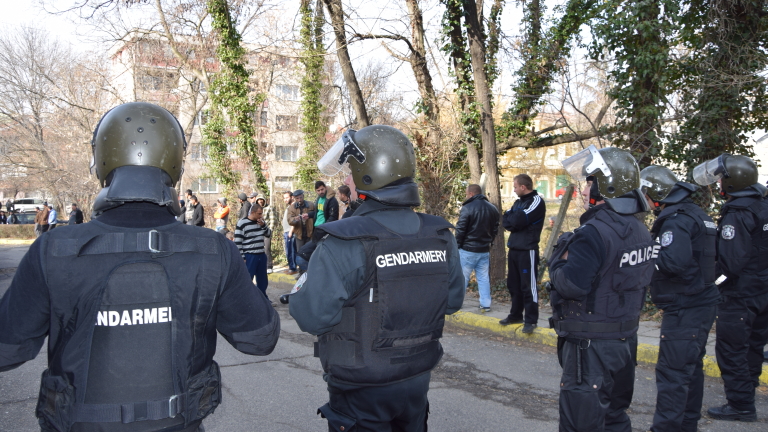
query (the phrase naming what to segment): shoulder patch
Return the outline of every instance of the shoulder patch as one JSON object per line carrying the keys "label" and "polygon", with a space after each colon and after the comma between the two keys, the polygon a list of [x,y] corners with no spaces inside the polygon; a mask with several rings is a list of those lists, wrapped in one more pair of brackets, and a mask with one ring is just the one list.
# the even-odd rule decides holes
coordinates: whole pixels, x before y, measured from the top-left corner
{"label": "shoulder patch", "polygon": [[768,231],[768,224],[765,224],[763,227],[763,231]]}
{"label": "shoulder patch", "polygon": [[721,229],[721,234],[722,238],[726,240],[730,240],[734,238],[735,236],[735,230],[734,226],[730,225],[724,225]]}
{"label": "shoulder patch", "polygon": [[673,243],[673,233],[670,231],[666,231],[661,235],[660,239],[660,243],[662,247],[666,247]]}

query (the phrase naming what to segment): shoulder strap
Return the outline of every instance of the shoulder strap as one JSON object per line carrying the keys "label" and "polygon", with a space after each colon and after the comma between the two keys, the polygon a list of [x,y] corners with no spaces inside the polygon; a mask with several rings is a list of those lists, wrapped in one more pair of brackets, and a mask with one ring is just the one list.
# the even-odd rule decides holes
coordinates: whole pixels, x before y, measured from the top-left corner
{"label": "shoulder strap", "polygon": [[164,253],[193,252],[205,254],[218,254],[219,252],[214,239],[209,237],[197,237],[150,230],[150,231],[134,233],[112,232],[98,234],[89,238],[54,238],[52,248],[53,256],[67,256],[74,255],[78,256],[117,253],[143,252]]}

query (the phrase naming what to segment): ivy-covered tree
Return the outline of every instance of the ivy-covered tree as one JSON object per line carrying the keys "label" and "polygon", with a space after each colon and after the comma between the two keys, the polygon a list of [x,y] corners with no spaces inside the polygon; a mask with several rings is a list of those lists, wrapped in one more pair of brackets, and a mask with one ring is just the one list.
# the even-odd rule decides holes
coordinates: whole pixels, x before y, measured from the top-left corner
{"label": "ivy-covered tree", "polygon": [[302,0],[300,7],[301,23],[300,37],[302,48],[301,62],[304,66],[304,75],[301,82],[301,92],[302,96],[301,107],[302,112],[301,129],[304,135],[304,152],[297,162],[296,167],[296,175],[301,188],[313,190],[313,183],[321,177],[316,164],[320,156],[327,128],[322,119],[323,106],[321,102],[321,91],[323,87],[323,71],[326,53],[323,41],[323,28],[324,20],[322,4],[319,0],[313,9],[309,0]]}
{"label": "ivy-covered tree", "polygon": [[241,44],[241,37],[235,26],[226,0],[208,0],[207,6],[212,22],[212,27],[219,37],[219,43],[216,51],[220,66],[211,83],[210,96],[209,120],[203,130],[203,145],[209,149],[209,159],[207,165],[211,176],[224,186],[225,195],[233,199],[238,187],[241,174],[233,169],[230,149],[234,149],[237,155],[246,159],[250,166],[257,187],[263,195],[268,196],[269,192],[258,155],[258,148],[254,138],[255,133],[253,121],[255,106],[263,101],[265,95],[258,95],[254,101],[250,98],[248,85],[250,73],[246,68],[245,50]]}

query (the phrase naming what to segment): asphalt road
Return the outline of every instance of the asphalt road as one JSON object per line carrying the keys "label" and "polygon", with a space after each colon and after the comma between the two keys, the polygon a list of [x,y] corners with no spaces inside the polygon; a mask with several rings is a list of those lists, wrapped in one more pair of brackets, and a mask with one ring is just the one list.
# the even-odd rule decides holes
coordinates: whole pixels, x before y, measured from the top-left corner
{"label": "asphalt road", "polygon": [[[557,403],[560,369],[553,349],[481,333],[446,327],[443,340],[446,355],[431,376],[429,428],[434,431],[468,431],[472,430],[537,432],[557,430]],[[223,404],[204,423],[207,432],[248,431],[272,429],[296,431],[327,431],[327,426],[316,414],[316,409],[328,400],[318,359],[312,357],[313,337],[301,332],[287,313],[287,306],[277,305],[282,321],[281,338],[274,352],[268,357],[252,357],[236,352],[221,337],[215,358],[221,366],[223,377]],[[34,412],[40,375],[45,366],[44,354],[12,371],[0,374],[0,431],[38,431]],[[629,412],[636,431],[644,431],[649,429],[655,404],[655,382],[652,368],[637,367],[635,398]],[[764,431],[768,429],[768,392],[762,387],[758,392],[758,423],[735,423],[702,419],[699,431]],[[706,379],[705,407],[725,403],[720,379]],[[0,264],[7,265],[18,259],[24,248],[0,248]],[[289,284],[270,284],[268,292],[273,299],[290,289]],[[9,286],[11,273],[0,271],[0,294]]]}

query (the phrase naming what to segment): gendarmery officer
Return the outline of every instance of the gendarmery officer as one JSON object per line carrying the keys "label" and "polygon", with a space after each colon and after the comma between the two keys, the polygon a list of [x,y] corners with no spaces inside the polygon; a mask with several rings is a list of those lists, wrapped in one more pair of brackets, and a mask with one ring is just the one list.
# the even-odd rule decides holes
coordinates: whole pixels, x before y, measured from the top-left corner
{"label": "gendarmery officer", "polygon": [[651,430],[655,432],[696,432],[701,413],[704,384],[703,362],[708,335],[715,318],[716,306],[721,298],[715,282],[717,225],[689,196],[700,188],[687,182],[679,182],[673,172],[663,166],[649,166],[641,171],[641,180],[646,197],[658,216],[651,230],[651,236],[659,241],[661,248],[655,262],[655,269],[651,283],[651,298],[658,308],[664,311],[661,325],[659,355],[656,367],[657,402]]}
{"label": "gendarmery officer", "polygon": [[279,318],[267,300],[254,287],[235,245],[214,231],[185,225],[174,219],[180,212],[175,185],[181,174],[186,142],[177,118],[163,108],[147,103],[126,103],[106,112],[93,134],[93,167],[103,188],[93,203],[95,219],[85,224],[64,226],[38,237],[23,258],[9,289],[0,301],[0,371],[10,370],[35,357],[48,336],[48,369],[44,370],[36,413],[43,431],[202,431],[201,421],[216,408],[221,399],[221,376],[214,358],[218,330],[235,348],[247,354],[266,355],[273,350],[279,335]]}
{"label": "gendarmery officer", "polygon": [[582,192],[587,210],[581,217],[579,226],[563,246],[558,242],[557,254],[549,266],[552,284],[553,326],[558,335],[558,355],[563,371],[559,396],[560,431],[630,431],[632,425],[626,412],[633,395],[639,314],[645,297],[645,288],[651,280],[653,265],[659,246],[655,246],[646,227],[634,214],[649,211],[648,205],[640,189],[640,178],[637,163],[627,151],[611,147],[599,149],[591,146],[562,162],[566,170],[577,180],[586,180],[586,187]]}
{"label": "gendarmery officer", "polygon": [[358,131],[348,130],[317,165],[325,175],[334,175],[348,161],[361,204],[352,217],[318,226],[325,233],[311,257],[307,272],[298,282],[290,301],[290,312],[302,330],[318,336],[315,354],[320,358],[331,401],[317,410],[328,420],[329,431],[425,431],[428,411],[427,393],[432,369],[436,366],[443,353],[440,341],[446,313],[451,314],[460,309],[464,295],[464,281],[455,238],[449,230],[453,226],[442,218],[414,212],[411,208],[421,205],[417,185],[413,180],[415,173],[415,156],[412,144],[402,132],[389,126],[372,125]]}
{"label": "gendarmery officer", "polygon": [[707,414],[713,418],[723,420],[753,421],[757,419],[755,403],[755,392],[762,370],[763,350],[768,338],[768,203],[764,198],[767,188],[758,182],[758,172],[755,163],[746,156],[724,154],[694,168],[693,177],[698,184],[705,185],[718,182],[721,195],[727,198],[720,211],[717,246],[717,272],[727,278],[718,286],[722,295],[722,303],[717,306],[716,345],[716,356],[724,384],[727,403],[722,406],[708,409]]}

